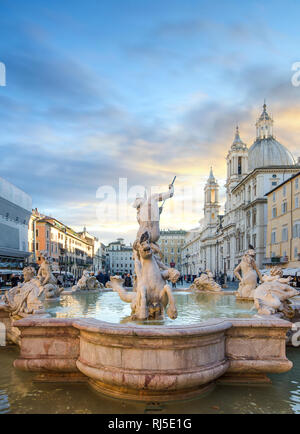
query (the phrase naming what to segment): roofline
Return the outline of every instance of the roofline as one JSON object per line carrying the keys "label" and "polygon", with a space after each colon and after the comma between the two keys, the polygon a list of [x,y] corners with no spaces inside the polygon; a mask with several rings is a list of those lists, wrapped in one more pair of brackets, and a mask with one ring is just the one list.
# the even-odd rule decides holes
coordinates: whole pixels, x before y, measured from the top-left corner
{"label": "roofline", "polygon": [[[56,229],[60,230],[69,236],[71,236],[84,243],[89,246],[91,246],[91,244],[90,244],[78,235],[78,233],[71,228],[62,223],[58,220],[56,218],[45,216],[46,217],[37,220],[37,223],[47,223]],[[66,231],[64,231],[61,229],[57,228],[53,222],[54,220],[66,229]]]}
{"label": "roofline", "polygon": [[300,165],[296,164],[298,165],[279,165],[265,166],[259,167],[254,169],[245,176],[232,190],[233,193],[239,187],[252,175],[256,172],[261,170],[262,171],[269,170],[267,171],[272,171],[272,169],[296,169],[300,170]]}
{"label": "roofline", "polygon": [[267,193],[264,195],[266,196],[270,195],[272,193],[282,186],[290,181],[291,181],[295,178],[300,175],[300,170],[299,172],[293,175],[289,178],[278,185],[271,190]]}

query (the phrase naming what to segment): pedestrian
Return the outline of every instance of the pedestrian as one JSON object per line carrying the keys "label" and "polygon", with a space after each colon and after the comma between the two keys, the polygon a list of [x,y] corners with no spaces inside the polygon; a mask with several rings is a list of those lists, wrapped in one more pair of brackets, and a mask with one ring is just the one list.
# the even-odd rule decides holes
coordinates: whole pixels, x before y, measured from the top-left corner
{"label": "pedestrian", "polygon": [[12,274],[11,281],[11,287],[16,287],[18,285],[19,281],[19,277],[14,274]]}
{"label": "pedestrian", "polygon": [[101,270],[100,269],[96,277],[97,280],[104,285],[105,285],[106,281],[105,283],[105,276]]}
{"label": "pedestrian", "polygon": [[132,282],[130,274],[128,273],[125,278],[124,284],[126,288],[127,287],[131,288],[132,286]]}

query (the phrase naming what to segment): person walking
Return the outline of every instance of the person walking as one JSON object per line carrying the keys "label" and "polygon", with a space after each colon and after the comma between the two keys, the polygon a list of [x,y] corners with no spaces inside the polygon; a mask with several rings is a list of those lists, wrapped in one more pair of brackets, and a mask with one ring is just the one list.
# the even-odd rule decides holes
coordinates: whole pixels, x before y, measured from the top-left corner
{"label": "person walking", "polygon": [[125,278],[124,284],[126,288],[127,287],[131,288],[132,286],[132,280],[130,274],[128,273]]}
{"label": "person walking", "polygon": [[18,285],[19,281],[19,277],[14,274],[13,274],[11,278],[11,287],[16,287]]}
{"label": "person walking", "polygon": [[98,282],[103,284],[104,286],[106,282],[105,281],[105,276],[101,270],[100,270],[97,275],[96,278],[98,281]]}

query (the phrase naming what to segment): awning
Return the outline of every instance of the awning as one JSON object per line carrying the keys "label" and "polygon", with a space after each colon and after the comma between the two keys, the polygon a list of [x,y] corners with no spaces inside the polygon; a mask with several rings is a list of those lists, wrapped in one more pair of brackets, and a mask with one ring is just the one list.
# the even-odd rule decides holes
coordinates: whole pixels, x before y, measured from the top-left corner
{"label": "awning", "polygon": [[10,248],[0,247],[0,256],[16,258],[21,260],[28,257],[33,253]]}
{"label": "awning", "polygon": [[4,269],[0,269],[0,275],[3,274],[1,275],[15,274],[22,275],[23,273],[23,271],[21,270],[16,270]]}

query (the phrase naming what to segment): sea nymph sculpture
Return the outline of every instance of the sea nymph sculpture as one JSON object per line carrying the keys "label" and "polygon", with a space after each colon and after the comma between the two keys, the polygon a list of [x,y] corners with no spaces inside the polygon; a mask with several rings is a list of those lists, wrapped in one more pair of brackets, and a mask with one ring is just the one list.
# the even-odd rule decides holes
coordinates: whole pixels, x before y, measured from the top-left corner
{"label": "sea nymph sculpture", "polygon": [[[252,245],[249,245],[249,249],[244,255],[239,265],[234,269],[234,274],[240,282],[238,290],[237,297],[244,298],[253,299],[253,293],[257,286],[257,276],[261,282],[262,280],[262,276],[259,270],[255,261],[255,251]],[[240,271],[242,271],[242,276],[240,275]]]}
{"label": "sea nymph sculpture", "polygon": [[290,286],[289,283],[292,277],[283,278],[283,272],[280,266],[273,266],[270,271],[270,276],[263,276],[262,279],[263,283],[256,288],[254,292],[254,303],[259,315],[276,315],[282,318],[290,320],[294,317],[294,311],[291,305],[290,297],[291,298],[298,295],[298,291]]}
{"label": "sea nymph sculpture", "polygon": [[19,284],[8,291],[3,296],[1,302],[5,305],[11,316],[25,316],[33,314],[45,314],[45,311],[43,307],[43,303],[45,299],[45,294],[44,289],[36,275],[33,267],[27,267],[23,269],[24,282]]}
{"label": "sea nymph sculpture", "polygon": [[214,280],[213,275],[211,271],[207,269],[204,274],[203,272],[200,277],[196,278],[191,286],[191,289],[195,290],[197,292],[218,292],[222,291],[222,289],[220,285]]}
{"label": "sea nymph sculpture", "polygon": [[133,246],[133,251],[136,279],[133,293],[126,291],[123,286],[123,280],[118,276],[112,276],[108,284],[113,290],[119,293],[120,297],[123,301],[131,303],[131,318],[140,320],[153,319],[162,319],[164,315],[164,310],[167,309],[167,315],[172,319],[177,318],[177,311],[174,298],[171,287],[167,282],[169,280],[174,283],[180,278],[180,273],[174,268],[169,268],[161,262],[162,253],[157,243],[159,239],[160,235],[159,221],[162,208],[159,208],[158,203],[172,197],[174,193],[173,183],[169,185],[169,191],[165,193],[151,195],[147,198],[138,197],[133,205],[137,210],[137,218],[139,225],[139,229],[137,234],[137,238]]}

